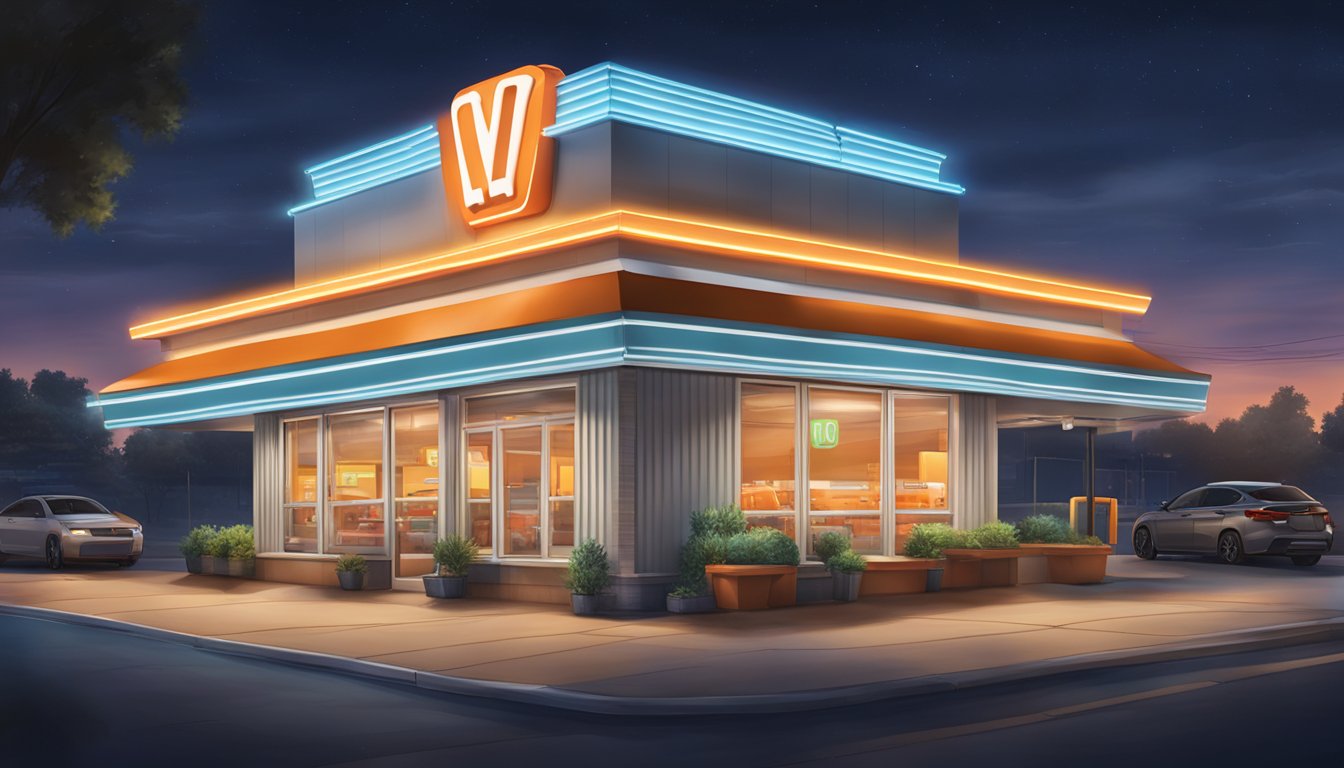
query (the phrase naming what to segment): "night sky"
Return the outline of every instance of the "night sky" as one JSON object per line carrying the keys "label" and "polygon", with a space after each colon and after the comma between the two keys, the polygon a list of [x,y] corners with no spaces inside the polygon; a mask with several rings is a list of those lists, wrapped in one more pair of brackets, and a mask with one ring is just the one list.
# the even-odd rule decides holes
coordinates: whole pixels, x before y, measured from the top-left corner
{"label": "night sky", "polygon": [[968,188],[961,207],[962,260],[1140,288],[1155,297],[1149,315],[1126,326],[1142,345],[1215,377],[1208,419],[1234,415],[1283,384],[1295,384],[1311,397],[1313,414],[1335,407],[1344,389],[1344,10],[1323,4],[1270,3],[1239,13],[1226,4],[1059,6],[1041,10],[948,3],[549,3],[272,3],[209,3],[184,73],[193,94],[182,131],[174,142],[144,146],[132,140],[136,170],[117,185],[118,217],[100,233],[81,231],[61,242],[29,212],[0,212],[0,365],[26,377],[44,366],[88,378],[94,390],[159,360],[156,341],[130,342],[125,329],[164,310],[292,281],[292,224],[285,209],[311,197],[301,168],[431,121],[459,88],[523,64],[548,62],[570,73],[605,59],[947,152],[944,177]]}

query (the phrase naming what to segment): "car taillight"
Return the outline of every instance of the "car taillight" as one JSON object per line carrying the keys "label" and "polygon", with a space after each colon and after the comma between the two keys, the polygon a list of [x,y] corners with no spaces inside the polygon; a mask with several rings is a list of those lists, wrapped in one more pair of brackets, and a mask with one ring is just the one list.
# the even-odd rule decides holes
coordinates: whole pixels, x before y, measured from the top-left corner
{"label": "car taillight", "polygon": [[1286,521],[1290,518],[1290,513],[1263,509],[1249,509],[1245,511],[1245,516],[1253,520],[1274,522],[1275,521]]}

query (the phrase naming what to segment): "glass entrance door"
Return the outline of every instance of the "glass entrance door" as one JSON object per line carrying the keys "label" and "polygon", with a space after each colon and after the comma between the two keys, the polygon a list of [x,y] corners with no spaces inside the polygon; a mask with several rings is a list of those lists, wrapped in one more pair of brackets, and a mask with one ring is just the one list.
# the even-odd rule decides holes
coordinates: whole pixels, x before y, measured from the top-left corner
{"label": "glass entrance door", "polygon": [[394,512],[393,562],[395,577],[412,577],[430,573],[433,569],[433,546],[439,529],[440,485],[439,409],[437,403],[392,409],[392,449],[394,465],[393,484]]}

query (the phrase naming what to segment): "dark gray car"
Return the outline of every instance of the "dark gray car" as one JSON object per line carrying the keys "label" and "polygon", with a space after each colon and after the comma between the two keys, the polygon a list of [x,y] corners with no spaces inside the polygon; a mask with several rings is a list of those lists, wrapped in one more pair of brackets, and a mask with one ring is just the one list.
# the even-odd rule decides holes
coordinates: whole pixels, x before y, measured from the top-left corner
{"label": "dark gray car", "polygon": [[1247,556],[1270,555],[1289,556],[1296,565],[1307,566],[1316,564],[1322,555],[1330,551],[1333,541],[1333,522],[1324,506],[1295,486],[1263,482],[1219,482],[1193,489],[1162,505],[1161,509],[1142,514],[1132,526],[1135,555],[1150,560],[1161,554],[1190,554],[1215,555],[1225,563],[1239,563]]}

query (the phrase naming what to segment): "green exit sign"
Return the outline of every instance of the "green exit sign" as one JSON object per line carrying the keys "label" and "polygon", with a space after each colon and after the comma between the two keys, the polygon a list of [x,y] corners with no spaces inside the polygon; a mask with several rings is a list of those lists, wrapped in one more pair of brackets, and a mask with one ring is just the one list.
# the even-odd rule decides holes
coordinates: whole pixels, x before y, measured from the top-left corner
{"label": "green exit sign", "polygon": [[814,449],[831,449],[837,447],[839,440],[839,424],[837,419],[812,419],[810,423],[811,444]]}

